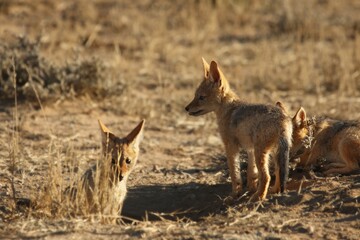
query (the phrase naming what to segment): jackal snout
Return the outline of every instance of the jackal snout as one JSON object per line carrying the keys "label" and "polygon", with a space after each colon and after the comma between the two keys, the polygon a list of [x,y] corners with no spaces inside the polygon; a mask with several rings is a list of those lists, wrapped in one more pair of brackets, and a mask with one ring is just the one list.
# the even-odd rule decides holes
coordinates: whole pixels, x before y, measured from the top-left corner
{"label": "jackal snout", "polygon": [[110,172],[114,173],[113,178],[114,179],[118,180],[119,182],[122,181],[127,174],[127,173],[130,169],[130,165],[123,162],[125,161],[121,160],[123,161],[117,161],[114,159],[112,159],[111,165],[112,171]]}
{"label": "jackal snout", "polygon": [[205,114],[209,112],[210,111],[206,109],[206,106],[203,106],[202,102],[206,99],[205,98],[204,96],[195,96],[195,97],[192,102],[189,103],[185,108],[189,115],[194,116],[199,116]]}

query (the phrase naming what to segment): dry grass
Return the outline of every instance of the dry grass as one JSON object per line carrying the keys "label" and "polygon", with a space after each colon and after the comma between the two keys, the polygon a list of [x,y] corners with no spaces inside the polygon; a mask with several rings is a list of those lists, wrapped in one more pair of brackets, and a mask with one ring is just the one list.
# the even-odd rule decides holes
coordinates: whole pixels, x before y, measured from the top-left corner
{"label": "dry grass", "polygon": [[[207,191],[214,191],[211,187],[228,181],[223,161],[217,157],[209,161],[209,157],[222,153],[212,115],[196,120],[185,117],[183,110],[201,76],[201,57],[217,60],[233,86],[242,98],[255,102],[285,102],[291,113],[302,104],[311,114],[325,114],[334,117],[360,119],[360,29],[359,4],[356,0],[338,1],[320,0],[230,1],[117,1],[113,0],[73,1],[0,1],[0,71],[0,108],[1,168],[0,235],[19,237],[39,237],[52,236],[64,238],[70,233],[75,237],[164,238],[184,239],[219,238],[234,238],[241,234],[244,238],[289,237],[293,232],[298,237],[325,237],[335,233],[338,238],[356,236],[358,223],[352,221],[347,225],[341,221],[340,227],[331,225],[335,214],[346,214],[358,197],[357,177],[326,180],[343,192],[334,192],[336,204],[332,204],[328,197],[321,198],[321,191],[328,192],[322,184],[323,180],[301,180],[301,194],[298,187],[287,196],[276,196],[262,206],[246,204],[246,197],[229,206],[222,202],[227,194],[218,193],[219,198],[212,209],[203,210],[195,203],[200,195],[185,194],[181,197],[198,207],[195,211],[208,213],[198,218],[190,211],[147,213],[143,220],[125,219],[121,225],[99,225],[101,214],[92,214],[81,201],[76,204],[64,195],[64,189],[77,183],[86,168],[101,160],[95,118],[105,118],[123,131],[139,118],[146,118],[148,123],[143,149],[144,158],[130,181],[131,187],[152,185],[151,191],[166,195],[173,185],[191,188],[190,192],[200,191],[208,200]],[[327,230],[318,222],[318,218],[334,227]],[[317,208],[317,200],[333,211]],[[346,236],[335,231],[344,228]],[[300,198],[299,203],[290,202]],[[152,221],[154,216],[161,221]],[[309,182],[316,184],[309,188]]]}

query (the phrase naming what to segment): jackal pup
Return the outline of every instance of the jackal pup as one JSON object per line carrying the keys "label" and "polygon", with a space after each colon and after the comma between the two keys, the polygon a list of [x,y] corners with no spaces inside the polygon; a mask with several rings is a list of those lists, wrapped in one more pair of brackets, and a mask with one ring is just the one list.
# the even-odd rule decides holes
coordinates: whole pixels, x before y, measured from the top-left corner
{"label": "jackal pup", "polygon": [[141,121],[126,137],[122,138],[116,136],[99,120],[102,139],[102,149],[103,157],[102,161],[87,170],[82,177],[82,186],[88,206],[95,211],[101,212],[103,215],[115,218],[121,214],[123,204],[127,191],[126,185],[128,177],[134,168],[138,158],[139,152],[139,145],[143,137],[143,129],[145,120]]}
{"label": "jackal pup", "polygon": [[262,200],[266,198],[270,182],[269,165],[269,157],[271,153],[275,161],[276,179],[273,189],[274,192],[284,191],[288,175],[289,151],[291,146],[292,126],[291,119],[284,113],[282,109],[273,105],[257,104],[253,104],[240,100],[238,96],[231,90],[227,80],[215,61],[212,61],[210,65],[203,59],[204,74],[204,78],[197,89],[193,100],[185,109],[191,116],[199,116],[211,112],[215,112],[221,137],[224,144],[227,157],[227,161],[232,183],[232,195],[238,195],[242,190],[242,185],[238,160],[241,147],[248,151],[247,187],[251,191],[256,191],[251,198],[252,201]]}
{"label": "jackal pup", "polygon": [[328,163],[325,168],[325,174],[331,174],[336,173],[340,174],[349,173],[356,170],[359,170],[360,156],[360,121],[343,121],[326,118],[324,117],[307,119],[305,110],[301,107],[297,112],[293,118],[293,124],[294,128],[293,137],[293,147],[291,151],[291,157],[300,157],[300,161],[299,165],[305,167],[317,163],[320,159],[325,159]]}

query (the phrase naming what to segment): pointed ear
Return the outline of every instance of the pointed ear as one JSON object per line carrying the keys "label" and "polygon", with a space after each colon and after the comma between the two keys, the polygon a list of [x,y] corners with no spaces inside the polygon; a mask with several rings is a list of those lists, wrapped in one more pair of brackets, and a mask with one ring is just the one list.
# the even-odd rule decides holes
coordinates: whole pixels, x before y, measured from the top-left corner
{"label": "pointed ear", "polygon": [[100,120],[98,120],[99,126],[101,131],[102,143],[104,147],[108,145],[109,140],[114,137],[114,134],[112,133],[111,132]]}
{"label": "pointed ear", "polygon": [[276,106],[280,108],[283,112],[287,114],[287,110],[283,103],[279,101],[277,103],[276,101]]}
{"label": "pointed ear", "polygon": [[110,132],[110,130],[100,121],[102,120],[98,120],[99,126],[100,126],[101,132],[105,133],[106,132]]}
{"label": "pointed ear", "polygon": [[303,107],[300,107],[299,109],[293,118],[293,122],[297,127],[304,126],[306,122],[306,113]]}
{"label": "pointed ear", "polygon": [[275,105],[278,107],[283,109],[283,105],[282,102],[278,101],[278,103],[277,101]]}
{"label": "pointed ear", "polygon": [[127,141],[136,149],[140,149],[139,148],[140,143],[143,138],[143,131],[145,120],[142,120],[126,137]]}
{"label": "pointed ear", "polygon": [[202,59],[204,71],[204,77],[207,79],[209,76],[210,67],[206,60],[203,58]]}
{"label": "pointed ear", "polygon": [[221,77],[219,69],[217,63],[215,61],[211,61],[210,66],[210,75],[213,81],[219,85],[217,86],[221,86]]}

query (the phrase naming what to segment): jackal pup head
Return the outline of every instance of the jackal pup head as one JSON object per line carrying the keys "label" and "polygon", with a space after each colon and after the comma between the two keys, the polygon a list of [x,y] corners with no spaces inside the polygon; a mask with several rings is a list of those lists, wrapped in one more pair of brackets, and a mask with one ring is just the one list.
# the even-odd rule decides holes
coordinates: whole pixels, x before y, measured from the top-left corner
{"label": "jackal pup head", "polygon": [[311,128],[310,127],[307,118],[306,113],[303,107],[300,107],[293,118],[292,117],[293,131],[293,144],[290,155],[293,159],[294,158],[298,157],[310,151],[311,144],[312,138]]}
{"label": "jackal pup head", "polygon": [[142,120],[125,138],[120,138],[115,135],[99,120],[100,127],[102,139],[102,149],[105,160],[111,160],[110,167],[110,178],[114,181],[119,182],[127,178],[133,169],[137,161],[139,153],[139,145],[143,137],[143,131],[145,120]]}
{"label": "jackal pup head", "polygon": [[184,108],[190,115],[195,116],[199,116],[217,110],[220,106],[222,98],[224,97],[229,90],[229,85],[226,79],[215,61],[211,61],[210,66],[203,57],[202,62],[203,60],[204,75],[203,80],[200,84],[195,92],[194,99]]}

